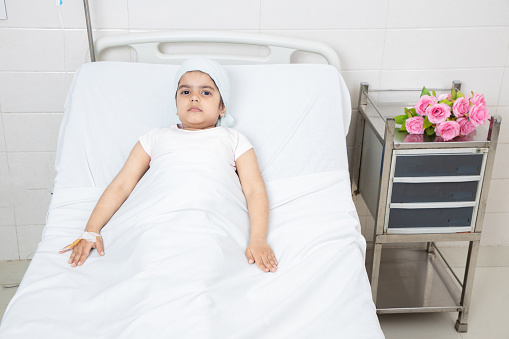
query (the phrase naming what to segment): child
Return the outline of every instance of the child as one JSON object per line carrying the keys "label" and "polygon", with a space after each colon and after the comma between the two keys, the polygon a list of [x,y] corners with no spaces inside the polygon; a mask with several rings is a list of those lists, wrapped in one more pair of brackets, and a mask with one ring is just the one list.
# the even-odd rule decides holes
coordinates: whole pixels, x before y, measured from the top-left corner
{"label": "child", "polygon": [[247,202],[251,229],[250,241],[245,253],[250,265],[255,262],[263,272],[276,272],[277,262],[273,252],[266,240],[268,224],[268,201],[264,183],[258,165],[255,153],[249,141],[240,133],[228,127],[233,123],[233,118],[227,113],[229,94],[229,81],[226,73],[220,65],[212,60],[201,58],[192,58],[185,61],[176,73],[175,81],[177,90],[175,95],[177,114],[182,124],[174,125],[169,128],[154,129],[141,136],[131,152],[122,169],[108,186],[98,201],[86,225],[85,231],[76,241],[62,249],[60,253],[73,249],[69,261],[72,267],[81,266],[88,256],[91,249],[96,248],[100,255],[104,256],[104,247],[100,231],[129,196],[138,182],[147,171],[154,153],[170,148],[193,148],[212,152],[226,159],[237,173]]}

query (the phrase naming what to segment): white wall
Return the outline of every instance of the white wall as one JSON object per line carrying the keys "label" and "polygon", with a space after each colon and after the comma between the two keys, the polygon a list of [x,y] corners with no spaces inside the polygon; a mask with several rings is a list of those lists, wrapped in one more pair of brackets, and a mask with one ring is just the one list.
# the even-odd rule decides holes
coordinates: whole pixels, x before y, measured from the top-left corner
{"label": "white wall", "polygon": [[[407,87],[448,87],[453,79],[461,79],[465,93],[471,90],[484,93],[492,114],[500,114],[503,118],[502,133],[491,186],[482,241],[483,245],[509,245],[509,200],[506,193],[509,189],[508,159],[509,143],[509,88],[509,0],[421,1],[411,0],[366,0],[350,1],[260,0],[182,1],[150,0],[89,0],[95,37],[136,31],[178,29],[222,29],[268,33],[313,39],[325,42],[334,47],[342,59],[345,79],[350,89],[355,115],[359,83],[366,80],[374,88]],[[40,239],[50,198],[50,188],[55,175],[53,167],[57,136],[67,90],[76,67],[88,61],[88,46],[82,0],[64,0],[61,10],[65,33],[60,28],[60,22],[54,0],[6,0],[8,19],[0,21],[0,260],[23,259],[35,249]],[[129,61],[132,57],[128,49],[113,52],[106,57]],[[364,207],[358,207],[364,229],[372,223]],[[352,132],[348,139],[349,147],[353,145]]]}

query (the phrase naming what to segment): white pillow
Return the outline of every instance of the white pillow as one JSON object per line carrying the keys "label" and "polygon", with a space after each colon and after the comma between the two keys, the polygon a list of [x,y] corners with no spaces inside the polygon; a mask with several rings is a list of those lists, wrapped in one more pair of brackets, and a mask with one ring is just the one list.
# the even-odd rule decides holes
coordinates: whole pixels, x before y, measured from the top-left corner
{"label": "white pillow", "polygon": [[[246,135],[254,147],[264,179],[269,181],[329,171],[348,169],[345,137],[349,127],[351,110],[349,92],[342,78],[332,65],[289,64],[285,65],[262,65],[224,66],[230,77],[231,89],[229,113],[235,118],[234,128]],[[58,140],[55,187],[106,187],[120,170],[140,135],[154,127],[164,127],[179,122],[173,110],[174,94],[173,79],[178,66],[170,65],[112,62],[96,62],[82,65],[76,72],[65,106],[65,112]]]}

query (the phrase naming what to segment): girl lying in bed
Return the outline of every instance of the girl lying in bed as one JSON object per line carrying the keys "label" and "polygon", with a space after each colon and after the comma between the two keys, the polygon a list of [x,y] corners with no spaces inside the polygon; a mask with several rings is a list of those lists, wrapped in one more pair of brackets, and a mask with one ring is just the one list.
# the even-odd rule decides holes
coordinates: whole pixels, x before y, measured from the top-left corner
{"label": "girl lying in bed", "polygon": [[236,170],[247,202],[251,231],[250,240],[245,253],[249,264],[256,263],[263,272],[275,272],[277,268],[277,261],[273,252],[266,240],[268,225],[268,201],[264,183],[258,165],[255,153],[251,145],[244,135],[228,127],[233,123],[232,117],[227,113],[229,94],[229,81],[226,73],[220,65],[212,60],[200,58],[193,58],[185,61],[176,73],[175,81],[177,90],[175,96],[177,111],[181,123],[168,128],[156,128],[141,136],[131,152],[122,169],[105,190],[94,208],[83,233],[76,241],[62,249],[60,253],[73,249],[68,262],[74,267],[83,265],[93,247],[100,255],[104,256],[104,246],[100,231],[127,199],[137,184],[147,171],[151,162],[160,154],[173,150],[194,149],[215,153],[230,163],[232,172]]}

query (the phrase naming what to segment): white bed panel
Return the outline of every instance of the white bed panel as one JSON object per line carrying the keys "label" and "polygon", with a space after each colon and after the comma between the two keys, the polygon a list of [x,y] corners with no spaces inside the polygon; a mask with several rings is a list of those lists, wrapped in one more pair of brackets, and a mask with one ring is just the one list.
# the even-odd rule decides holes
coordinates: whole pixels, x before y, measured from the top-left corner
{"label": "white bed panel", "polygon": [[[347,170],[347,161],[345,136],[349,126],[351,111],[349,93],[343,80],[333,66],[319,65],[291,64],[293,65],[225,66],[231,81],[231,101],[229,111],[237,121],[233,127],[245,134],[254,146],[264,178],[268,181],[333,170]],[[56,164],[57,176],[54,187],[106,187],[121,168],[139,135],[154,127],[164,127],[179,121],[175,113],[173,79],[178,66],[170,65],[137,64],[117,62],[101,62],[83,65],[76,73],[66,104],[66,112],[59,137]]]}

